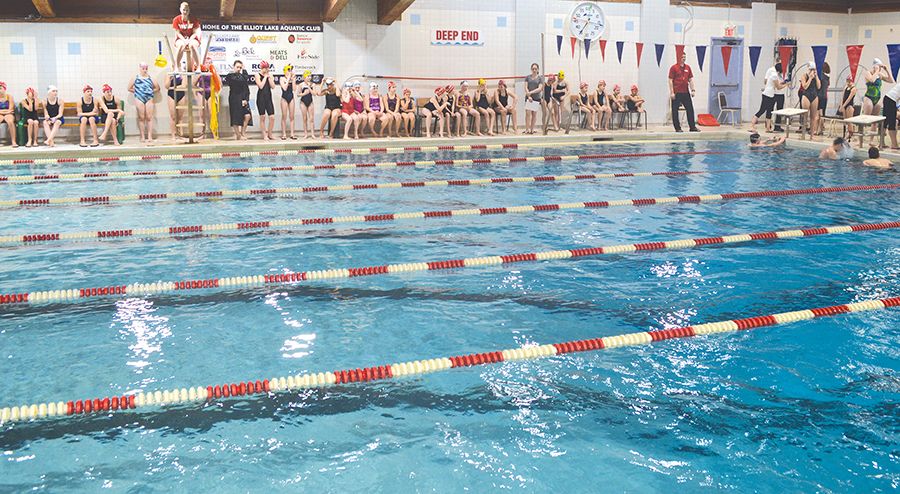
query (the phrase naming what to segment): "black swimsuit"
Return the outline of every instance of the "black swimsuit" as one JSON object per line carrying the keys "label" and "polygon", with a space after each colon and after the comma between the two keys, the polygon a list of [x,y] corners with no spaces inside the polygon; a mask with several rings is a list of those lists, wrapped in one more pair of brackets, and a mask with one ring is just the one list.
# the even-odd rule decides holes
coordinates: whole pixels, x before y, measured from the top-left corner
{"label": "black swimsuit", "polygon": [[477,108],[485,109],[489,108],[489,103],[486,94],[482,93],[483,94],[480,94],[476,103]]}
{"label": "black swimsuit", "polygon": [[815,100],[818,96],[819,89],[814,85],[814,81],[811,77],[808,81],[808,86],[801,91],[802,96],[807,98],[811,102]]}
{"label": "black swimsuit", "polygon": [[[81,103],[81,109],[82,113],[89,113],[95,110],[94,109],[95,99],[90,103],[86,103],[82,96]],[[80,118],[96,119],[96,116],[83,116]]]}
{"label": "black swimsuit", "polygon": [[282,90],[282,98],[288,103],[292,103],[294,96],[294,81],[289,79],[288,88]]}
{"label": "black swimsuit", "polygon": [[[108,101],[104,98],[101,100],[105,103],[108,110],[117,110],[117,103],[115,97],[113,97],[112,101]],[[104,112],[100,118],[101,123],[105,123],[107,116],[111,112]]]}
{"label": "black swimsuit", "polygon": [[169,81],[175,81],[170,83],[172,87],[167,92],[169,97],[173,99],[178,102],[185,97],[185,93],[182,89],[177,92],[174,88],[182,84],[182,80],[181,76],[172,76]]}
{"label": "black swimsuit", "polygon": [[498,98],[499,106],[505,109],[508,105],[508,94],[500,94],[498,91]]}
{"label": "black swimsuit", "polygon": [[308,85],[304,83],[301,87],[301,93],[305,89],[310,89],[310,92],[301,96],[300,99],[301,103],[308,107],[312,105],[313,101],[313,97],[311,89]]}
{"label": "black swimsuit", "polygon": [[264,86],[258,89],[257,98],[257,107],[259,115],[273,115],[275,114],[271,88],[269,82],[268,76],[266,76]]}
{"label": "black swimsuit", "polygon": [[341,102],[340,98],[336,94],[326,93],[325,96],[325,108],[329,110],[335,110],[341,108]]}
{"label": "black swimsuit", "polygon": [[583,105],[587,105],[589,97],[587,94],[582,94],[581,96],[580,94],[581,100],[581,104]]}
{"label": "black swimsuit", "polygon": [[842,105],[841,109],[845,109],[849,107],[853,107],[855,102],[851,99],[849,102],[848,99],[849,98],[851,93],[851,89],[847,89],[845,88],[843,95],[842,102],[847,102]]}
{"label": "black swimsuit", "polygon": [[558,83],[555,87],[553,93],[553,97],[558,103],[562,103],[562,98],[565,93],[565,88],[568,86],[564,83]]}
{"label": "black swimsuit", "polygon": [[28,110],[23,101],[22,108],[22,116],[25,121],[32,120],[38,120],[37,111],[36,113],[36,108],[37,100],[32,105],[32,110]]}
{"label": "black swimsuit", "polygon": [[549,103],[550,102],[552,98],[551,94],[552,90],[551,86],[545,84],[544,89],[544,100]]}

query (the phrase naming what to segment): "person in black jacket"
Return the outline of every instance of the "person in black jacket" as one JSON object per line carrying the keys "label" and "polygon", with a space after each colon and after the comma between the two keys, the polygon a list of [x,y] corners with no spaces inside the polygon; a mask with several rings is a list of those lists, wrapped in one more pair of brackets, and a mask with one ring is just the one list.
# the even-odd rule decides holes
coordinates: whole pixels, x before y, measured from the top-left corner
{"label": "person in black jacket", "polygon": [[249,86],[253,79],[243,68],[243,64],[240,60],[236,60],[233,65],[233,71],[223,77],[223,84],[229,87],[229,104],[230,120],[235,136],[235,140],[246,140],[246,130],[248,125],[252,125],[252,121],[251,110],[249,104],[250,93]]}

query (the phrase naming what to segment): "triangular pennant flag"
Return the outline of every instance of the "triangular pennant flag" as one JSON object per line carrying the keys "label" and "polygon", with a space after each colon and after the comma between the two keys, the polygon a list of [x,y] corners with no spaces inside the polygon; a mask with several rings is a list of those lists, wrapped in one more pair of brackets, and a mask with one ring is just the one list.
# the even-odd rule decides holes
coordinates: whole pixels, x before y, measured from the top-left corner
{"label": "triangular pennant flag", "polygon": [[698,68],[702,73],[706,52],[708,46],[702,45],[704,46],[696,45],[696,50],[698,61]]}
{"label": "triangular pennant flag", "polygon": [[789,72],[793,49],[795,48],[795,46],[789,45],[781,45],[778,47],[779,59],[782,65],[782,76],[786,77],[788,70]]}
{"label": "triangular pennant flag", "polygon": [[617,41],[616,44],[617,54],[619,63],[621,64],[622,60],[622,56],[624,47],[624,42],[622,41]]}
{"label": "triangular pennant flag", "polygon": [[857,72],[862,51],[864,45],[848,45],[846,48],[849,64],[851,77],[854,82],[856,81]]}
{"label": "triangular pennant flag", "polygon": [[727,76],[729,68],[731,55],[732,51],[732,46],[728,45],[722,45],[721,50],[723,66],[725,75]]}
{"label": "triangular pennant flag", "polygon": [[676,58],[676,63],[679,63],[683,54],[685,49],[685,45],[681,44],[676,44],[675,46]]}
{"label": "triangular pennant flag", "polygon": [[584,44],[585,58],[588,58],[591,45],[591,40],[585,39],[583,42]]}
{"label": "triangular pennant flag", "polygon": [[607,40],[601,39],[599,42],[600,49],[603,62],[605,62],[605,50],[607,42]]}
{"label": "triangular pennant flag", "polygon": [[577,42],[577,38],[573,37],[570,37],[571,51],[573,59],[575,55],[575,47]]}
{"label": "triangular pennant flag", "polygon": [[755,75],[758,65],[758,63],[761,52],[762,46],[750,46],[749,51],[750,63],[752,75],[756,76]]}
{"label": "triangular pennant flag", "polygon": [[898,76],[898,71],[900,71],[900,44],[888,44],[887,46],[889,62],[891,66],[891,72],[895,81]]}
{"label": "triangular pennant flag", "polygon": [[822,72],[826,57],[828,47],[824,45],[811,46],[814,56],[814,60],[819,77],[822,77]]}
{"label": "triangular pennant flag", "polygon": [[561,55],[561,48],[563,40],[563,36],[561,35],[557,35],[556,37],[557,45],[557,49],[558,55]]}
{"label": "triangular pennant flag", "polygon": [[636,49],[637,67],[639,68],[640,66],[641,58],[643,47],[643,43],[639,42],[637,42],[636,44],[635,42]]}
{"label": "triangular pennant flag", "polygon": [[656,56],[658,67],[662,66],[661,65],[661,62],[662,56],[664,52],[665,46],[664,44],[655,44]]}

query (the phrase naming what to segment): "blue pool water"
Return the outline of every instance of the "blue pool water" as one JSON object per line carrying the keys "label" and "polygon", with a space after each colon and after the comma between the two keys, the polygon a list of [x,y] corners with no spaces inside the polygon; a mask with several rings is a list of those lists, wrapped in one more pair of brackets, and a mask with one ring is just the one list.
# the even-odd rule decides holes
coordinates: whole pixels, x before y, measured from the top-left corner
{"label": "blue pool water", "polygon": [[[413,378],[172,409],[0,426],[0,491],[163,492],[246,491],[293,492],[483,492],[496,489],[554,492],[639,492],[681,490],[876,492],[900,488],[898,310],[889,310],[828,318],[753,331],[459,370]],[[257,379],[628,333],[900,295],[900,244],[896,230],[707,248],[322,282],[286,287],[97,300],[75,305],[0,308],[0,406]],[[845,163],[817,163],[807,151],[748,153],[742,143],[712,141],[488,151],[210,161],[4,167],[5,174],[138,169],[185,168],[609,152],[726,151],[730,154],[444,168],[365,169],[270,176],[99,181],[0,186],[0,198],[52,197],[482,177],[572,174],[612,171],[741,170],[736,173],[499,186],[372,190],[282,198],[3,209],[0,235],[451,209],[900,182],[900,175]],[[0,248],[0,293],[446,259],[897,219],[899,191],[876,191],[727,202],[313,227],[295,230]],[[761,168],[818,165],[824,168],[770,172]]]}

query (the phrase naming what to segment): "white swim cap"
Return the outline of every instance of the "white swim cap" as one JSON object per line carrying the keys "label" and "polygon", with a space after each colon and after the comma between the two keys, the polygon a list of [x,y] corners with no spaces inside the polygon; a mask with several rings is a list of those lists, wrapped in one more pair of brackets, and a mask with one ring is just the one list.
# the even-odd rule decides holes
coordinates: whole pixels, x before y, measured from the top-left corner
{"label": "white swim cap", "polygon": [[877,58],[874,58],[873,62],[873,66],[878,65],[884,65],[884,64],[881,59]]}
{"label": "white swim cap", "polygon": [[58,91],[58,88],[54,85],[48,85],[47,90],[48,92],[57,91]]}
{"label": "white swim cap", "polygon": [[371,89],[375,89],[379,87],[379,85],[378,83],[373,81],[374,82],[370,82],[370,87]]}
{"label": "white swim cap", "polygon": [[808,64],[810,69],[816,69],[816,65],[814,61],[809,61]]}

